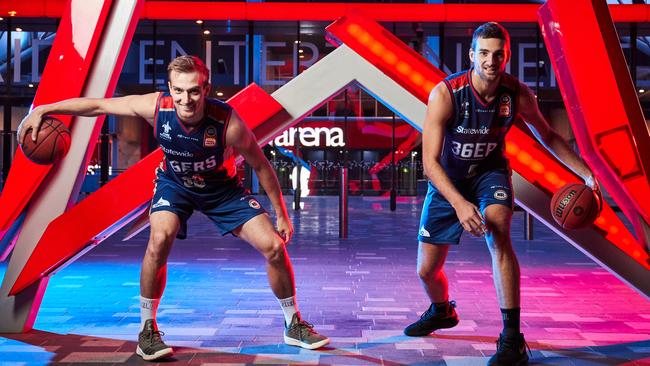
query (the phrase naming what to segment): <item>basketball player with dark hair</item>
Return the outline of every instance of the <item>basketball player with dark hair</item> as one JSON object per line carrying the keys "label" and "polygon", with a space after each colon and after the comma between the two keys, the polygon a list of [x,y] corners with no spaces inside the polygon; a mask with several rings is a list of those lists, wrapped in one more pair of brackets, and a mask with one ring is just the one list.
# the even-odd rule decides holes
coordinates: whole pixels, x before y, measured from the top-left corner
{"label": "basketball player with dark hair", "polygon": [[[317,333],[310,324],[302,319],[297,309],[293,271],[285,246],[293,235],[293,227],[288,215],[276,175],[258,145],[252,132],[228,104],[208,97],[210,89],[208,68],[195,56],[179,56],[168,65],[169,91],[104,99],[77,98],[35,108],[22,122],[17,135],[20,142],[28,129],[32,127],[32,139],[36,140],[42,117],[49,114],[67,114],[79,116],[97,116],[103,114],[141,117],[154,127],[154,133],[164,153],[164,160],[156,172],[156,184],[150,211],[150,237],[142,265],[140,282],[141,296],[141,324],[137,354],[150,361],[170,356],[173,350],[162,341],[156,322],[156,312],[166,284],[167,259],[175,238],[185,239],[187,222],[194,209],[202,212],[214,222],[222,235],[232,233],[250,244],[266,257],[268,278],[273,292],[279,301],[285,317],[284,343],[309,349],[319,348],[329,343],[329,339]],[[265,211],[254,197],[248,195],[242,187],[236,173],[234,149],[240,153],[255,171],[276,212],[276,224],[275,228]]]}
{"label": "basketball player with dark hair", "polygon": [[590,187],[597,188],[592,172],[559,135],[551,128],[538,109],[536,98],[531,90],[504,70],[511,55],[509,34],[501,25],[491,22],[479,26],[474,32],[469,57],[472,64],[470,69],[451,75],[433,89],[430,96],[423,128],[423,155],[424,169],[429,181],[419,229],[418,274],[431,304],[418,321],[405,328],[405,334],[411,336],[425,336],[438,329],[454,327],[459,321],[453,301],[449,301],[448,282],[443,268],[450,246],[458,244],[463,230],[485,238],[491,255],[494,281],[503,321],[503,329],[497,342],[497,351],[487,364],[510,366],[527,364],[528,358],[524,337],[520,330],[520,269],[509,237],[513,206],[513,194],[510,168],[504,152],[504,138],[515,120],[521,118],[548,149],[585,180]]}

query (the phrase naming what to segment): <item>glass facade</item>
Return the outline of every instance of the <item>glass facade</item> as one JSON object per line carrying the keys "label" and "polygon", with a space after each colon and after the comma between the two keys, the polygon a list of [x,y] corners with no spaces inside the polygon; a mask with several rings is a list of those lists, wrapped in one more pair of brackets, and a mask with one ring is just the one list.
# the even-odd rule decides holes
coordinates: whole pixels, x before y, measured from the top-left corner
{"label": "glass facade", "polygon": [[[227,100],[253,81],[270,94],[336,49],[327,39],[325,28],[331,22],[247,21],[140,20],[121,72],[115,95],[139,94],[166,89],[166,65],[175,56],[194,53],[204,59],[211,70],[212,97]],[[417,194],[417,182],[423,179],[419,134],[408,124],[357,85],[350,85],[300,123],[276,138],[264,151],[274,166],[285,192],[291,191],[298,165],[302,176],[308,172],[310,178],[303,183],[311,194],[334,194],[338,192],[340,167],[348,165],[351,194],[376,195],[386,193],[393,185],[401,196]],[[29,108],[46,63],[57,26],[58,19],[5,18],[0,23],[0,93],[5,103],[0,115],[9,115],[11,130],[3,130],[3,134],[11,134],[10,146],[2,146],[3,158],[0,162],[4,177],[9,170],[10,158],[16,148],[14,131]],[[536,23],[503,23],[512,36],[512,58],[507,70],[530,86],[538,96],[541,109],[551,124],[567,139],[572,140],[571,129],[548,55]],[[478,23],[442,23],[392,22],[381,25],[446,73],[456,72],[469,67],[468,51],[472,32]],[[101,161],[99,150],[91,160],[88,179],[82,190],[91,191],[97,188],[96,170],[102,165],[110,166],[112,175],[118,174],[132,165],[156,147],[150,126],[136,119],[109,117],[108,121],[109,161]],[[646,116],[650,116],[650,24],[617,23],[619,37]],[[248,187],[257,188],[249,170],[242,166],[241,175]]]}

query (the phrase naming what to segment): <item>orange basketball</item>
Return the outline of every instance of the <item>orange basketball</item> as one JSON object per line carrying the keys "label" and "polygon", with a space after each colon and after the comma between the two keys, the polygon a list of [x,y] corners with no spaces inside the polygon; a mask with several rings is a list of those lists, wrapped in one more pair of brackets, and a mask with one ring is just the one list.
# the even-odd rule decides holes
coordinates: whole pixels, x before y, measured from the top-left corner
{"label": "orange basketball", "polygon": [[600,200],[596,193],[586,185],[575,183],[570,183],[563,187],[553,195],[551,202],[551,211],[553,218],[557,224],[566,229],[576,229],[585,227],[593,223],[600,211]]}
{"label": "orange basketball", "polygon": [[63,158],[69,149],[71,140],[69,129],[59,120],[48,116],[43,118],[43,121],[37,136],[37,140],[34,142],[31,137],[32,128],[26,131],[24,139],[20,145],[26,157],[35,163],[44,165],[56,163]]}

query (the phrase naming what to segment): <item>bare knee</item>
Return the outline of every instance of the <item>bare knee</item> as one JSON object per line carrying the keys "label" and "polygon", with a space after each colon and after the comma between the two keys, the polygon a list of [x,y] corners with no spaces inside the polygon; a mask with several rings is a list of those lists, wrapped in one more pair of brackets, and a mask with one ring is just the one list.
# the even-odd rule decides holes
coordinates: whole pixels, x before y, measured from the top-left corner
{"label": "bare knee", "polygon": [[487,243],[491,252],[500,252],[504,250],[508,250],[511,246],[510,241],[510,215],[504,215],[496,217],[489,217],[485,220],[488,228]]}
{"label": "bare knee", "polygon": [[266,250],[262,251],[268,263],[272,264],[278,264],[285,263],[286,259],[286,253],[284,241],[277,235],[273,235],[270,242],[266,246]]}
{"label": "bare knee", "polygon": [[486,238],[486,242],[491,255],[493,261],[501,262],[502,261],[509,261],[515,257],[514,250],[512,246],[511,240],[509,231],[500,230],[502,231],[491,231]]}
{"label": "bare knee", "polygon": [[174,233],[163,230],[156,230],[151,232],[150,238],[145,255],[156,263],[161,265],[166,263],[167,258],[172,244],[174,239]]}
{"label": "bare knee", "polygon": [[434,263],[419,263],[418,265],[417,272],[420,279],[424,281],[434,279],[441,275],[442,271],[442,264],[437,265]]}

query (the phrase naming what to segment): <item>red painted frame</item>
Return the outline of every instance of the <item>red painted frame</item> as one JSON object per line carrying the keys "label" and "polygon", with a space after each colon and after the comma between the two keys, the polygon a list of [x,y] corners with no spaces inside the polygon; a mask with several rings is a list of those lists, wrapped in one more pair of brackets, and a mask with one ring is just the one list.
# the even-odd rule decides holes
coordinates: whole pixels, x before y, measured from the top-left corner
{"label": "red painted frame", "polygon": [[[426,4],[354,3],[266,2],[259,3],[243,2],[215,2],[146,1],[141,19],[172,20],[187,19],[220,20],[285,21],[333,21],[354,9],[362,11],[368,17],[377,21],[430,22],[480,22],[489,20],[504,22],[536,22],[539,4]],[[17,17],[47,17],[60,18],[67,0],[31,0],[12,3],[0,3],[0,14],[4,16],[10,11],[15,11]],[[615,22],[650,22],[650,5],[633,5],[608,5]]]}
{"label": "red painted frame", "polygon": [[[540,25],[557,78],[576,139],[585,159],[594,170],[604,186],[632,222],[641,241],[646,241],[644,225],[650,222],[650,137],[640,104],[621,48],[608,46],[619,42],[616,30],[605,4],[599,1],[575,0],[570,3],[563,1],[549,0],[540,10]],[[575,12],[586,15],[578,22],[573,21]]]}

